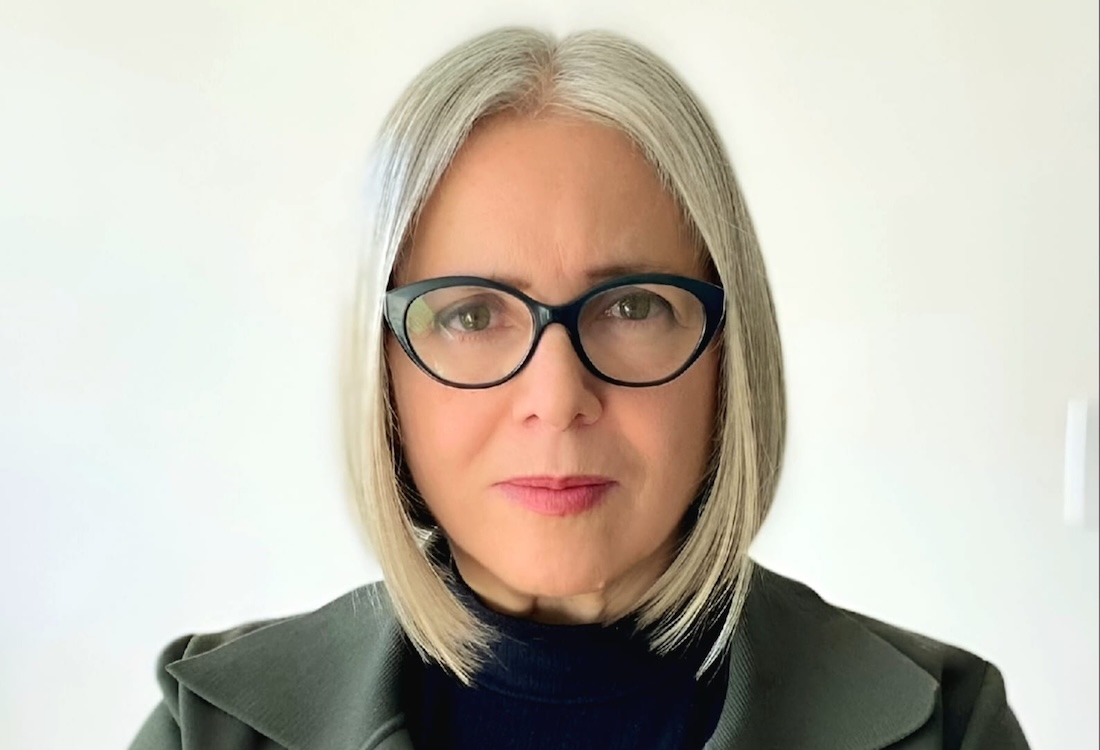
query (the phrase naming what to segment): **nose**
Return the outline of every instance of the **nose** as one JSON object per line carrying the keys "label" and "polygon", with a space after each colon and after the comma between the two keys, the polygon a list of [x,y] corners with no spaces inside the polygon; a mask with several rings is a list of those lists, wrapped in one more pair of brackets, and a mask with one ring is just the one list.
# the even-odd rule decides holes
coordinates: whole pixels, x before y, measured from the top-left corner
{"label": "nose", "polygon": [[559,325],[551,325],[544,332],[530,360],[525,367],[512,381],[514,391],[513,414],[521,422],[541,422],[558,431],[594,423],[602,413],[602,403],[597,391],[601,382],[591,374],[580,360],[565,329]]}

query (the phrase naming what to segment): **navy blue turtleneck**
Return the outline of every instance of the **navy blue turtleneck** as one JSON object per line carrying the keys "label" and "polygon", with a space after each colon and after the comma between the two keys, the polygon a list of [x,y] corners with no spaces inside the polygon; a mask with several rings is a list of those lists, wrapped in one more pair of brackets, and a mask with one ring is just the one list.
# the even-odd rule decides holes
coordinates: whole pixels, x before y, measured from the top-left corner
{"label": "navy blue turtleneck", "polygon": [[408,727],[416,750],[651,750],[700,750],[715,729],[726,693],[729,666],[723,662],[697,681],[695,674],[716,634],[711,631],[679,652],[663,657],[653,654],[630,620],[611,625],[548,625],[498,614],[486,607],[456,575],[459,598],[500,635],[487,662],[477,676],[473,687],[467,687],[435,663],[424,663],[413,654],[403,675],[402,696]]}

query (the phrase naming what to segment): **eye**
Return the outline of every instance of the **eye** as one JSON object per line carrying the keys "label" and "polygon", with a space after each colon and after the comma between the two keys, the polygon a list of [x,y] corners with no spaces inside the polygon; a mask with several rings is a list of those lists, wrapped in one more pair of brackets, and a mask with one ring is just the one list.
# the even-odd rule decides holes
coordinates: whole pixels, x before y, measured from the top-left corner
{"label": "eye", "polygon": [[462,307],[450,313],[444,320],[444,325],[449,328],[457,328],[465,332],[478,332],[487,329],[492,319],[492,312],[486,304],[473,304]]}
{"label": "eye", "polygon": [[637,290],[625,294],[614,301],[607,311],[608,316],[634,321],[648,320],[651,316],[668,312],[669,308],[668,303],[658,295],[647,291]]}

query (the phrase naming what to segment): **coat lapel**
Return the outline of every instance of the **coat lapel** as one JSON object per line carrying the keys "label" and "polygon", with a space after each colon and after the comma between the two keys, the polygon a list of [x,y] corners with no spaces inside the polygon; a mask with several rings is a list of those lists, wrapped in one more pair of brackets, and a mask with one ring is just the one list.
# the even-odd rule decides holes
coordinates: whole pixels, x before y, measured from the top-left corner
{"label": "coat lapel", "polygon": [[822,750],[881,750],[912,734],[929,720],[936,707],[938,682],[897,649],[873,633],[847,613],[821,600],[811,589],[758,565],[742,625],[732,643],[730,680],[725,708],[708,750],[724,750],[728,748]]}
{"label": "coat lapel", "polygon": [[[725,708],[707,750],[749,749],[816,750],[881,750],[909,735],[928,721],[936,706],[938,683],[925,671],[843,611],[824,602],[807,587],[758,566],[743,620],[731,643],[730,677]],[[207,651],[169,664],[168,671],[188,690],[290,750],[410,749],[399,701],[399,673],[403,659],[415,658],[400,632],[383,586],[377,583],[356,590],[313,613],[269,624]]]}
{"label": "coat lapel", "polygon": [[401,743],[378,744],[404,723],[399,704],[399,670],[406,653],[405,643],[381,583],[376,583],[355,590],[315,612],[270,624],[204,653],[172,663],[167,668],[180,684],[215,706],[291,750],[347,750],[351,748],[401,748]]}

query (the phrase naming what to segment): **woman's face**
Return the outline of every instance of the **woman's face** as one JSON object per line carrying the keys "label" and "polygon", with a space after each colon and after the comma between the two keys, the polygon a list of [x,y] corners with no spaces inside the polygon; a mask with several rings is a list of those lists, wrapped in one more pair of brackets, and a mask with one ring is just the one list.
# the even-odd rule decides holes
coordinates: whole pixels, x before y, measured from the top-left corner
{"label": "woman's face", "polygon": [[[501,611],[548,620],[590,621],[623,613],[668,566],[679,524],[693,498],[707,464],[715,413],[719,358],[713,345],[678,379],[657,387],[630,388],[606,384],[583,368],[562,325],[548,327],[528,365],[509,382],[484,390],[463,390],[440,384],[421,371],[389,335],[387,350],[403,447],[415,484],[447,537],[463,577],[476,592]],[[442,276],[465,275],[507,280],[541,303],[559,304],[572,300],[608,276],[650,271],[705,278],[675,202],[663,189],[656,173],[623,134],[604,126],[562,116],[526,117],[499,115],[478,126],[459,153],[422,213],[397,281],[401,284]],[[516,487],[528,478],[600,477],[605,483],[565,509],[545,506],[543,493]]]}

